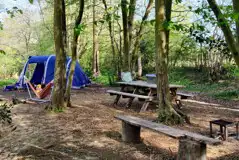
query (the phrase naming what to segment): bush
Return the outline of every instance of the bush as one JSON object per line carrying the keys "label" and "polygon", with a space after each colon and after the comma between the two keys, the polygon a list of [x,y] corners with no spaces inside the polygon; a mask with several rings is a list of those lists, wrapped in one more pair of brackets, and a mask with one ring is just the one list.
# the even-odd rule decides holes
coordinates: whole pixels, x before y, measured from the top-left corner
{"label": "bush", "polygon": [[213,97],[226,100],[231,99],[235,100],[239,100],[239,91],[237,90],[233,90],[229,91],[226,91],[218,92],[214,94],[212,94]]}
{"label": "bush", "polygon": [[227,72],[227,77],[229,78],[233,78],[234,79],[239,78],[239,67],[238,67],[235,65],[226,64],[223,66]]}
{"label": "bush", "polygon": [[12,123],[11,110],[11,106],[9,106],[5,103],[3,104],[1,104],[0,107],[0,122],[3,123],[8,122],[6,123],[10,124]]}

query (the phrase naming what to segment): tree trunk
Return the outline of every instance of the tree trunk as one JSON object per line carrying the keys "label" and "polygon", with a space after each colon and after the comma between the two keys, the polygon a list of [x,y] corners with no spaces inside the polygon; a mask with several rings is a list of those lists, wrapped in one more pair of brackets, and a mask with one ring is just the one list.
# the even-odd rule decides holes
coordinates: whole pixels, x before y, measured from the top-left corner
{"label": "tree trunk", "polygon": [[80,0],[79,7],[80,8],[79,11],[78,16],[75,22],[75,25],[73,33],[73,38],[71,44],[72,60],[70,66],[70,70],[69,72],[67,86],[65,95],[66,99],[66,106],[71,107],[71,100],[70,98],[71,94],[70,94],[71,92],[73,77],[75,71],[75,67],[77,59],[77,45],[79,34],[75,30],[81,23],[84,11],[84,0]]}
{"label": "tree trunk", "polygon": [[165,14],[165,4],[164,0],[156,0],[155,3],[156,12],[155,17],[156,21],[155,28],[155,37],[156,47],[155,45],[156,51],[156,63],[157,83],[157,96],[159,103],[159,107],[158,120],[161,122],[172,124],[179,123],[183,122],[182,121],[181,116],[178,114],[176,112],[173,108],[171,102],[169,87],[168,77],[167,60],[167,53],[168,53],[166,45],[167,41],[166,32],[167,32],[163,25],[166,19]]}
{"label": "tree trunk", "polygon": [[130,0],[130,3],[128,9],[128,33],[129,39],[128,37],[129,43],[129,48],[128,61],[128,65],[130,65],[127,67],[131,69],[128,71],[132,71],[130,72],[134,71],[133,69],[132,62],[132,58],[131,49],[133,34],[133,27],[134,17],[136,4],[136,0]]}
{"label": "tree trunk", "polygon": [[[165,12],[166,10],[165,15],[166,21],[168,24],[171,20],[172,3],[172,0],[166,0],[165,3],[165,10],[166,8]],[[169,43],[170,31],[168,28],[166,31],[166,49],[167,61],[167,65],[168,63],[169,48]]]}
{"label": "tree trunk", "polygon": [[138,66],[137,68],[138,70],[138,77],[142,77],[142,58],[141,54],[138,54],[138,62],[137,60],[138,64],[137,62]]}
{"label": "tree trunk", "polygon": [[[239,14],[239,1],[237,0],[233,0],[233,6],[234,12],[235,14]],[[239,16],[238,19],[236,21],[236,32],[237,44],[239,44]]]}
{"label": "tree trunk", "polygon": [[108,25],[110,38],[112,51],[113,58],[112,59],[112,63],[114,66],[114,73],[118,72],[117,71],[117,66],[116,53],[115,49],[114,36],[114,32],[112,23],[111,19],[112,21],[112,15],[109,14],[108,11],[108,7],[106,1],[107,0],[102,0],[105,8],[105,11],[107,15],[108,16],[110,17],[111,15],[110,21],[109,19],[108,21]]}
{"label": "tree trunk", "polygon": [[96,12],[95,8],[96,4],[96,0],[93,0],[93,73],[94,75],[98,75],[99,73],[99,47],[98,36],[96,28],[97,27],[96,20],[96,15],[95,11]]}
{"label": "tree trunk", "polygon": [[65,7],[64,0],[54,0],[54,37],[55,45],[56,59],[55,66],[54,85],[54,90],[52,100],[52,107],[55,109],[60,110],[65,107],[64,99],[64,95],[66,87],[66,68],[65,64],[66,60],[66,53],[65,51],[66,39],[65,24],[64,15],[65,17],[65,10],[64,12]]}
{"label": "tree trunk", "polygon": [[[139,49],[139,42],[142,37],[142,33],[144,28],[145,22],[147,19],[153,6],[153,0],[149,0],[146,10],[141,22],[138,32],[136,34],[137,36],[135,40],[134,46],[133,46],[134,48],[132,52],[132,66],[135,65],[135,61],[137,60],[137,58],[135,58],[138,56],[138,60],[142,58],[140,54],[139,54],[136,56],[137,53]],[[139,75],[138,75],[139,77],[141,76]],[[140,69],[139,67],[138,69]],[[140,73],[139,71],[138,73]]]}
{"label": "tree trunk", "polygon": [[[225,37],[225,39],[229,48],[231,52],[234,57],[236,63],[239,67],[239,46],[237,42],[235,41],[234,37],[227,20],[222,13],[215,0],[207,0],[210,6],[210,7],[214,13],[216,17],[219,24],[219,26],[223,32]],[[234,4],[234,9],[237,9],[238,4],[237,0],[233,0]]]}
{"label": "tree trunk", "polygon": [[128,27],[128,14],[127,10],[128,12],[127,2],[128,4],[127,0],[121,0],[122,15],[123,23],[123,49],[124,57],[123,62],[123,66],[122,66],[124,71],[130,71],[129,56],[129,44]]}

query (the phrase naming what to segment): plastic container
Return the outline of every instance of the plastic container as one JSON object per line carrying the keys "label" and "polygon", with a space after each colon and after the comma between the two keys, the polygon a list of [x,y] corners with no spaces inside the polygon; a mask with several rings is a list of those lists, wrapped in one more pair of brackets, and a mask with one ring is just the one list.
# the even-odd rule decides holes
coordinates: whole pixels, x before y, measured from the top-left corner
{"label": "plastic container", "polygon": [[146,74],[147,82],[148,83],[154,83],[155,85],[156,81],[156,74]]}

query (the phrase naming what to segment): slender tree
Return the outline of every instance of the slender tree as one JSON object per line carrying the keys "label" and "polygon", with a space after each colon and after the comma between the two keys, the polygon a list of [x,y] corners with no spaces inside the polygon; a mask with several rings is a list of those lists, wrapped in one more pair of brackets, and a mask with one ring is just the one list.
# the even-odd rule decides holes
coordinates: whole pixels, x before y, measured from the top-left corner
{"label": "slender tree", "polygon": [[131,52],[132,58],[132,68],[134,68],[136,61],[137,58],[135,57],[138,57],[138,76],[141,77],[142,75],[142,71],[141,56],[140,54],[136,55],[139,51],[139,43],[141,39],[143,34],[141,33],[143,32],[146,21],[147,20],[152,8],[153,8],[153,0],[149,0],[147,5],[146,10],[143,17],[142,18],[139,29],[136,34],[136,38],[134,43],[132,53]]}
{"label": "slender tree", "polygon": [[[116,53],[114,38],[115,37],[114,34],[114,30],[113,25],[114,25],[112,21],[114,15],[111,15],[108,11],[108,6],[106,2],[106,0],[102,0],[103,4],[104,4],[105,12],[106,13],[108,26],[110,39],[111,43],[112,55],[113,56],[112,63],[114,66],[114,71],[116,74],[117,68]],[[118,63],[120,63],[119,61]]]}
{"label": "slender tree", "polygon": [[129,56],[130,56],[129,53],[129,41],[128,24],[128,11],[127,2],[128,4],[127,0],[121,0],[122,17],[123,23],[123,52],[124,56],[123,63],[123,70],[126,71],[130,71]]}
{"label": "slender tree", "polygon": [[[130,50],[133,36],[133,25],[135,12],[136,4],[136,0],[130,0],[129,6],[128,9],[128,19],[127,17],[128,23],[128,31],[129,35],[128,33],[129,37],[129,48]],[[128,60],[129,58],[129,62],[131,62],[131,55],[129,55]],[[130,65],[132,64],[128,64]],[[128,66],[130,67],[132,66]],[[130,54],[130,51],[129,52]]]}
{"label": "slender tree", "polygon": [[84,0],[79,0],[79,10],[78,15],[75,21],[75,24],[73,32],[73,36],[71,44],[71,49],[72,59],[70,67],[70,69],[68,77],[67,87],[65,95],[66,99],[67,106],[70,107],[71,107],[71,102],[70,95],[72,86],[73,76],[75,71],[75,67],[77,59],[77,48],[78,40],[81,30],[82,26],[81,24],[83,16],[84,10]]}
{"label": "slender tree", "polygon": [[99,48],[98,36],[97,31],[96,13],[96,0],[93,0],[93,64],[92,62],[93,66],[93,73],[94,75],[99,74]]}

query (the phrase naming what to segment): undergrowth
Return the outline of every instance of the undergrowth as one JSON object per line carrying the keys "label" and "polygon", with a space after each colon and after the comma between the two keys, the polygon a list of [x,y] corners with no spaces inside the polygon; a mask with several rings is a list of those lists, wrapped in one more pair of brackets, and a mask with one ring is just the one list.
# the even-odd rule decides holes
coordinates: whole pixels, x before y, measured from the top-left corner
{"label": "undergrowth", "polygon": [[12,123],[11,110],[11,106],[9,105],[6,104],[8,103],[3,103],[5,104],[1,104],[0,107],[0,123],[5,123],[6,121],[9,125],[10,124]]}
{"label": "undergrowth", "polygon": [[16,80],[14,79],[3,79],[5,80],[1,79],[0,80],[0,87],[3,87],[7,85],[16,83]]}

